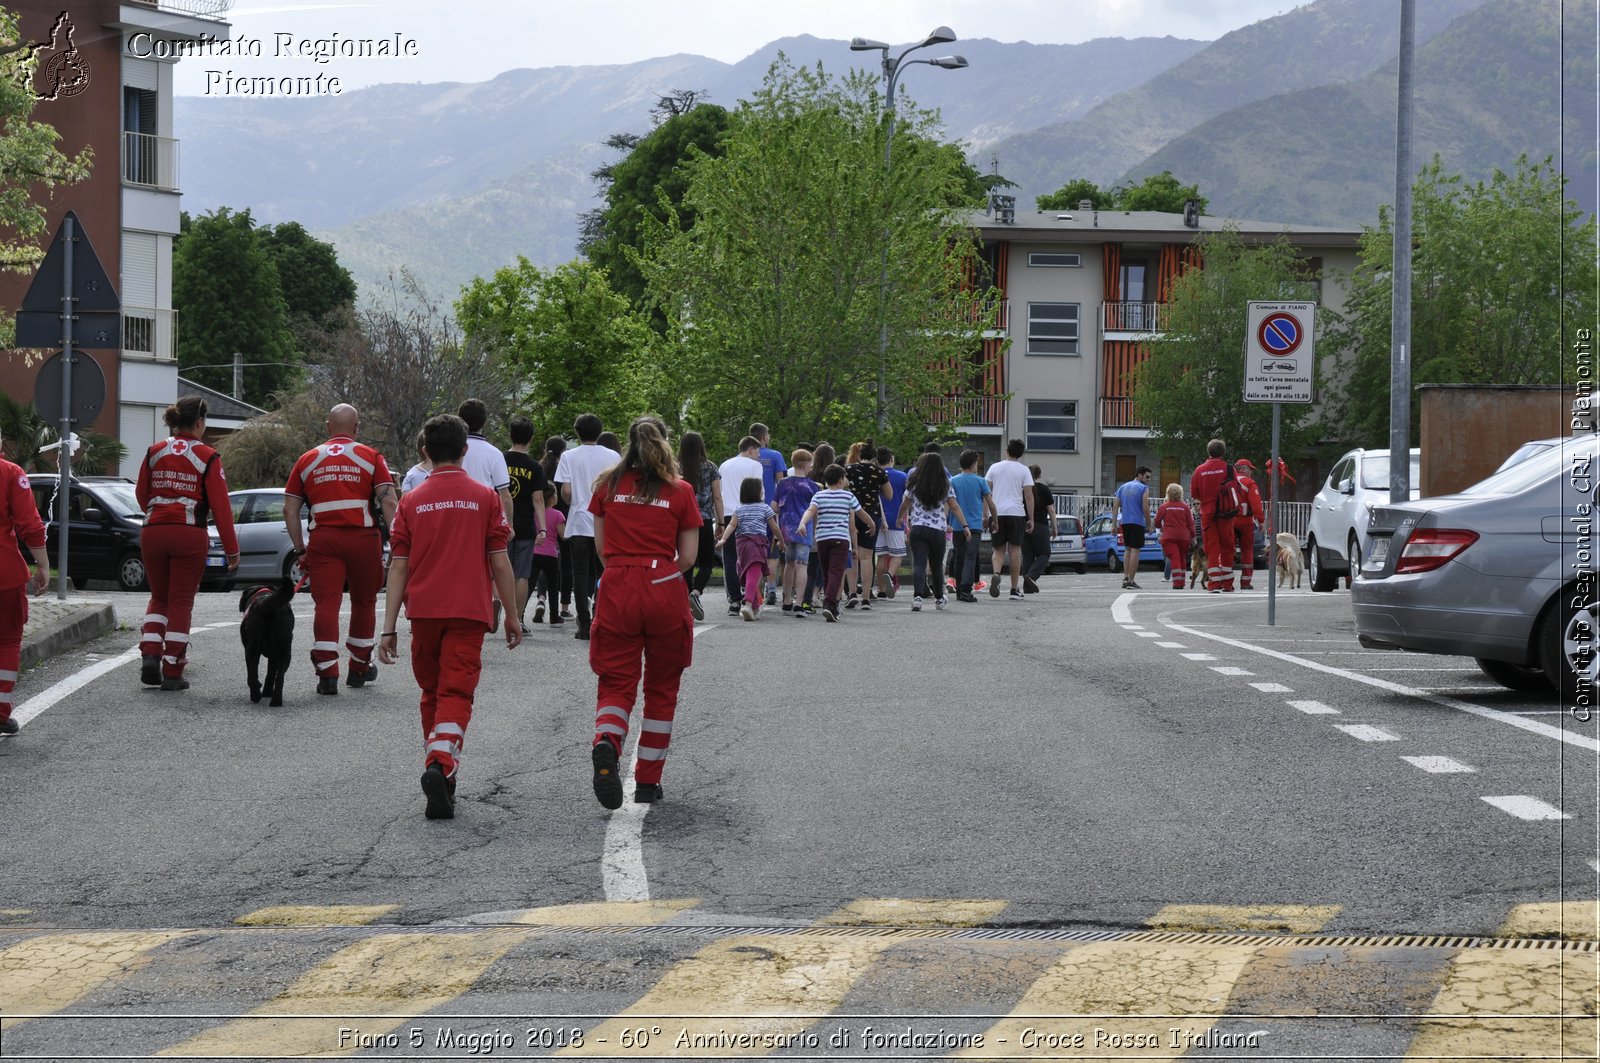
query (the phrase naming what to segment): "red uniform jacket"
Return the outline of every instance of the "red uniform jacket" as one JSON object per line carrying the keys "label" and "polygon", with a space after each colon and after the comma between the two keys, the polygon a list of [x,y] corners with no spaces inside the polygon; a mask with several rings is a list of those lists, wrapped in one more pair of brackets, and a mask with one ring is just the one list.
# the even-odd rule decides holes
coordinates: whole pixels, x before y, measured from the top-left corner
{"label": "red uniform jacket", "polygon": [[1248,517],[1256,524],[1262,523],[1264,519],[1264,506],[1259,487],[1253,477],[1244,473],[1236,473],[1236,477],[1244,491],[1250,508]]}
{"label": "red uniform jacket", "polygon": [[[46,529],[37,509],[27,477],[21,468],[0,458],[0,548],[19,541],[29,548],[44,547],[46,540]],[[26,560],[15,547],[0,549],[0,590],[8,590],[25,584],[29,578]]]}
{"label": "red uniform jacket", "polygon": [[1194,533],[1194,521],[1192,509],[1188,504],[1180,500],[1166,500],[1156,509],[1155,524],[1159,530],[1162,541],[1188,545],[1192,541]]}
{"label": "red uniform jacket", "polygon": [[1221,458],[1211,458],[1197,467],[1191,477],[1190,494],[1200,505],[1202,516],[1208,522],[1214,517],[1219,490],[1227,471],[1227,462]]}
{"label": "red uniform jacket", "polygon": [[213,448],[190,435],[180,434],[152,444],[140,469],[135,495],[146,514],[146,525],[187,525],[204,527],[208,517],[215,521],[226,555],[237,555],[239,550],[227,487],[220,459]]}
{"label": "red uniform jacket", "polygon": [[301,456],[290,473],[285,492],[308,503],[312,527],[372,528],[376,526],[372,510],[372,501],[376,487],[394,482],[383,456],[373,448],[346,437],[335,437]]}

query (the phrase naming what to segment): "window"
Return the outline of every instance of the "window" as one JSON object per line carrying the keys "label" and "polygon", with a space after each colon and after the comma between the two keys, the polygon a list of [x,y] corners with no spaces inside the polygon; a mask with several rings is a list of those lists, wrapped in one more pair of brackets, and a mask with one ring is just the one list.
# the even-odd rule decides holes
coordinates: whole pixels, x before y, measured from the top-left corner
{"label": "window", "polygon": [[1077,253],[1048,253],[1037,252],[1029,253],[1027,263],[1029,267],[1074,268],[1081,268],[1081,255]]}
{"label": "window", "polygon": [[1079,325],[1079,303],[1028,303],[1027,354],[1078,355]]}
{"label": "window", "polygon": [[1026,402],[1025,419],[1025,445],[1029,451],[1077,451],[1077,401],[1030,400]]}

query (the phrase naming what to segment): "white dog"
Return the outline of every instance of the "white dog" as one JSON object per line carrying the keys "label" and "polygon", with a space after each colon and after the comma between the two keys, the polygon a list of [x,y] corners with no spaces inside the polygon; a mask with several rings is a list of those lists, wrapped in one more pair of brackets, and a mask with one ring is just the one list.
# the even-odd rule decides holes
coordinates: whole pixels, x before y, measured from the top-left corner
{"label": "white dog", "polygon": [[1298,589],[1305,567],[1302,552],[1297,540],[1293,533],[1283,532],[1275,535],[1277,572],[1279,586],[1292,586]]}

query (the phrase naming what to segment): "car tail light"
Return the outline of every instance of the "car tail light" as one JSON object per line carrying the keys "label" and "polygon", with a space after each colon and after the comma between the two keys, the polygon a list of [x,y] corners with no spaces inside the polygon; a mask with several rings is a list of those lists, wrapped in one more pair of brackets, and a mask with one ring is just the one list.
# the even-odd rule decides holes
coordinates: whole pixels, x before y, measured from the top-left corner
{"label": "car tail light", "polygon": [[1116,542],[1118,546],[1124,546],[1124,541],[1123,534],[1120,529],[1116,533]]}
{"label": "car tail light", "polygon": [[1478,540],[1479,536],[1476,532],[1465,530],[1433,529],[1420,529],[1413,534],[1406,544],[1395,568],[1396,574],[1424,572],[1439,568],[1457,556]]}

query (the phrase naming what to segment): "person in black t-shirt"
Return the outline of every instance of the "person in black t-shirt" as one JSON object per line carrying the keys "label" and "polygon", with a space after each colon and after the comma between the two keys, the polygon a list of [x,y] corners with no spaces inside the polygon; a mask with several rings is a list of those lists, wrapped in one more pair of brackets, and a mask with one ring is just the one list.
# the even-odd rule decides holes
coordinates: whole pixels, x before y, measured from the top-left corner
{"label": "person in black t-shirt", "polygon": [[534,547],[546,534],[543,492],[548,481],[541,465],[530,456],[529,449],[533,436],[533,426],[526,417],[517,417],[508,426],[512,445],[504,454],[510,479],[509,490],[512,500],[512,514],[513,536],[508,550],[517,588],[517,613],[519,620],[524,619],[530,591]]}

